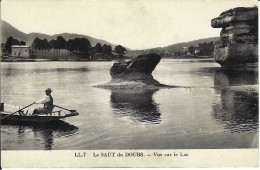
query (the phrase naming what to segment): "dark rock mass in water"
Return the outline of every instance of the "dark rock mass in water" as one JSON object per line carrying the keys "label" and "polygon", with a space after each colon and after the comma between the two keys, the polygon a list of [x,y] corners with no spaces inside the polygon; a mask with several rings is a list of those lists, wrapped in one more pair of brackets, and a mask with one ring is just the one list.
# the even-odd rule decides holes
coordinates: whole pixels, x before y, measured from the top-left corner
{"label": "dark rock mass in water", "polygon": [[157,54],[153,53],[149,54],[146,54],[138,56],[135,58],[129,61],[125,62],[126,61],[121,61],[114,63],[110,70],[110,74],[112,78],[112,80],[104,85],[99,85],[95,87],[98,87],[112,89],[157,89],[163,87],[176,87],[174,86],[169,86],[161,84],[156,80],[153,78],[152,73],[155,68],[160,61],[161,57]]}
{"label": "dark rock mass in water", "polygon": [[249,63],[256,63],[258,60],[258,8],[256,7],[248,8],[242,7],[231,9],[220,14],[220,16],[211,20],[211,26],[214,28],[222,28],[220,35],[220,41],[215,43],[214,55],[215,59],[220,65],[225,67],[234,66],[245,65]]}
{"label": "dark rock mass in water", "polygon": [[141,55],[127,62],[122,61],[114,64],[111,68],[110,70],[110,74],[114,80],[115,79],[133,80],[140,79],[145,79],[150,78],[152,72],[160,61],[161,57],[157,54],[153,53],[154,54],[149,54]]}

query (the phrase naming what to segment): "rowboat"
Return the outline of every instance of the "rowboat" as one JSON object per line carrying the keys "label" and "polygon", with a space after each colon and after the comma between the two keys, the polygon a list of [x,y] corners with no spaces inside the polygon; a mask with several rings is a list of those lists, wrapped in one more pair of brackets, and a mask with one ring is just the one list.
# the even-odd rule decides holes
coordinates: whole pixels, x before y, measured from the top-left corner
{"label": "rowboat", "polygon": [[80,114],[76,112],[63,115],[52,115],[48,114],[40,115],[14,115],[8,116],[11,113],[3,112],[1,112],[1,117],[9,116],[4,119],[0,121],[14,121],[29,122],[46,122],[55,121],[69,117],[76,116]]}
{"label": "rowboat", "polygon": [[[8,111],[8,109],[5,110],[4,104],[2,102],[1,105],[1,122],[48,122],[55,121],[69,117],[77,116],[80,114],[75,110],[70,110],[67,113],[62,110],[57,110],[46,114],[32,115],[30,111],[26,110],[27,111],[22,110],[24,109],[17,111],[14,115],[12,111]],[[3,118],[5,119],[2,119]]]}

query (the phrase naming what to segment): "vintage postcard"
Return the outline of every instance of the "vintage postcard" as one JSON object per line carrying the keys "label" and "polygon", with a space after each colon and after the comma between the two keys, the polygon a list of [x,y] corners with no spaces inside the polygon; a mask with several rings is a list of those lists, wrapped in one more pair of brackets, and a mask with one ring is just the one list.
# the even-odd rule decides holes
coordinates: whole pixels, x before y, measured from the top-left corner
{"label": "vintage postcard", "polygon": [[188,167],[192,168],[203,167],[259,167],[259,99],[258,48],[258,0],[252,0],[139,0],[1,0],[1,156],[1,168],[79,168],[102,167]]}

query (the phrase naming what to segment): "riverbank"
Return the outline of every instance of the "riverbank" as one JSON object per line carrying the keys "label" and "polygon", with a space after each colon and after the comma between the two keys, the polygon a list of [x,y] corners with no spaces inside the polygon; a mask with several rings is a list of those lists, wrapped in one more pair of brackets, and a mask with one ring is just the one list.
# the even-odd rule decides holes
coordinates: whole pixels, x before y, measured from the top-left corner
{"label": "riverbank", "polygon": [[1,59],[1,62],[60,62],[58,61],[63,62],[100,62],[113,61],[111,60],[96,60],[80,59],[11,59],[7,58],[9,59]]}
{"label": "riverbank", "polygon": [[[118,58],[110,59],[95,59],[89,60],[91,59],[86,59],[78,57],[70,58],[71,57],[63,58],[57,58],[59,57],[51,58],[33,58],[15,57],[3,57],[5,58],[1,58],[1,62],[52,62],[56,61],[55,62],[59,61],[64,62],[99,62],[114,61],[118,60]],[[201,62],[215,62],[214,58],[163,58],[164,59],[181,60],[191,60],[191,59],[195,62],[199,60]],[[123,59],[127,60],[132,58],[131,57],[126,57]]]}
{"label": "riverbank", "polygon": [[[61,53],[41,52],[35,52],[33,55],[33,57],[23,57],[11,56],[5,55],[1,57],[1,62],[37,62],[56,61],[71,61],[73,62],[78,61],[82,62],[105,61],[119,60],[119,56],[115,55],[108,55],[98,54],[90,56],[88,56],[82,53]],[[125,56],[124,59],[129,59],[132,57],[129,57]]]}

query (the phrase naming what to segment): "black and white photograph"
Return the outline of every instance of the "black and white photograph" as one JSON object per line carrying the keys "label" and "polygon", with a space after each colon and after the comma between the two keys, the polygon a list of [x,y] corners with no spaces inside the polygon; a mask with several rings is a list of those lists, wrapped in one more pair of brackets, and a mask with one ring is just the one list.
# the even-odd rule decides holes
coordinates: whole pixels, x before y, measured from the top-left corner
{"label": "black and white photograph", "polygon": [[[130,150],[192,150],[259,149],[259,101],[258,48],[258,0],[252,0],[148,0],[22,0],[1,0],[1,147],[1,151],[46,151],[83,150],[87,151]],[[131,155],[137,157],[143,154],[138,152]],[[81,151],[74,157],[81,157]]]}

